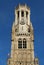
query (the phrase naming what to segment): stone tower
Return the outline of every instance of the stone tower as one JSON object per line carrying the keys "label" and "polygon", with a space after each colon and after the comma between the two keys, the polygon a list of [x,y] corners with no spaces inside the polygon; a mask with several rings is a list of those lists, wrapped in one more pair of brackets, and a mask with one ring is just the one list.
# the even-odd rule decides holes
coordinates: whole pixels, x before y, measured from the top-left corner
{"label": "stone tower", "polygon": [[32,24],[30,20],[30,8],[28,6],[24,5],[18,5],[15,10],[15,21],[13,22],[12,31],[12,37],[11,44],[12,42],[11,47],[11,54],[9,59],[8,60],[7,65],[38,65],[38,58],[35,58],[34,55],[34,39],[33,28]]}

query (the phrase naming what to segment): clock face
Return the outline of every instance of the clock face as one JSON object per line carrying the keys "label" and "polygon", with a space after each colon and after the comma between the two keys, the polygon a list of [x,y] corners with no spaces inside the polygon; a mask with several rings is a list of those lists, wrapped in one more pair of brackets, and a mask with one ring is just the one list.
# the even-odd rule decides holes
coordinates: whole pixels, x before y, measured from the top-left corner
{"label": "clock face", "polygon": [[26,24],[25,23],[23,19],[22,19],[20,23],[22,25]]}

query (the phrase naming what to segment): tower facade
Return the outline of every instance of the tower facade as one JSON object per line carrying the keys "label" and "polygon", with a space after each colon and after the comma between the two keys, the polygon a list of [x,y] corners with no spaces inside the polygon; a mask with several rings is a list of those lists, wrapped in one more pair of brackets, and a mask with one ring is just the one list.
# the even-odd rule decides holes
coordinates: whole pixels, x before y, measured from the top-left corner
{"label": "tower facade", "polygon": [[38,65],[38,58],[35,58],[34,55],[34,37],[33,28],[32,24],[30,20],[30,8],[28,6],[24,5],[18,5],[15,10],[15,21],[13,23],[12,30],[12,34],[11,47],[11,54],[9,59],[8,60],[7,65]]}

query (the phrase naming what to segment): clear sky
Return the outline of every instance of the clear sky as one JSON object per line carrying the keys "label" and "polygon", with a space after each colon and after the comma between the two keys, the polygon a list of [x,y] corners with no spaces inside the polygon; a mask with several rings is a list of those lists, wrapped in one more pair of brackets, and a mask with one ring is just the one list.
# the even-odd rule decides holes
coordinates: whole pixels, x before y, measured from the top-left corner
{"label": "clear sky", "polygon": [[35,38],[34,43],[35,53],[35,57],[38,57],[39,59],[39,63],[40,65],[44,65],[44,0],[0,0],[0,65],[7,65],[8,52],[9,53],[10,53],[11,45],[11,34],[12,24],[14,20],[15,16],[14,17],[15,7],[20,3],[21,4],[25,4],[26,3],[30,8],[31,12],[31,16],[29,17],[31,17],[31,21],[33,25],[34,29],[34,40]]}

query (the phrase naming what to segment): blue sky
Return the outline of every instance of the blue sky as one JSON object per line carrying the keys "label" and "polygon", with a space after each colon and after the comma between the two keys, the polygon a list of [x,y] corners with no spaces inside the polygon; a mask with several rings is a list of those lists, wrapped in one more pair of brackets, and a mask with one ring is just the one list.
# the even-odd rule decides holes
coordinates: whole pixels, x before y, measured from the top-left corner
{"label": "blue sky", "polygon": [[33,25],[34,29],[34,40],[35,38],[34,43],[35,53],[35,57],[38,57],[39,59],[39,63],[40,65],[44,65],[44,0],[0,0],[0,65],[6,65],[7,63],[8,53],[10,53],[11,45],[11,34],[12,24],[15,18],[14,14],[15,10],[15,7],[20,3],[21,4],[25,4],[26,3],[30,8],[31,12],[31,16],[29,17],[31,17],[31,21]]}

